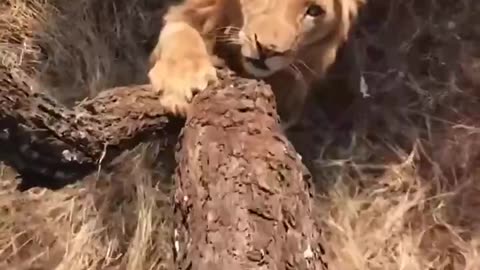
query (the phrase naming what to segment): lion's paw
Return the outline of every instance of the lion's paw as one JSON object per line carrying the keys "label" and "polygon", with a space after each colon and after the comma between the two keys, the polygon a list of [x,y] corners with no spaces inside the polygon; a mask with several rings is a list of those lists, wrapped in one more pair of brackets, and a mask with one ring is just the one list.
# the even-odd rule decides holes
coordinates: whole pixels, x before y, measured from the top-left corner
{"label": "lion's paw", "polygon": [[188,110],[189,104],[192,99],[195,92],[203,91],[212,83],[217,83],[218,81],[216,70],[211,61],[209,56],[190,58],[172,56],[161,59],[156,62],[148,74],[152,86],[155,91],[162,92],[161,103],[168,111],[176,115],[185,116]]}

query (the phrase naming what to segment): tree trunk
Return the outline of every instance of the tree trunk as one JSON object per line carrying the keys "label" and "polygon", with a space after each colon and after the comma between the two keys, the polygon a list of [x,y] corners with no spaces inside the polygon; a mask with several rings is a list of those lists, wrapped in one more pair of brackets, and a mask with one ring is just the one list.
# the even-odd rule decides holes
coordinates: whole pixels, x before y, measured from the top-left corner
{"label": "tree trunk", "polygon": [[193,109],[181,134],[181,146],[177,154],[175,206],[175,260],[179,269],[203,270],[238,269],[322,269],[321,254],[322,249],[318,241],[318,234],[311,216],[313,203],[310,176],[299,156],[280,130],[273,94],[269,86],[256,81],[223,77],[226,87],[200,93],[194,100]]}
{"label": "tree trunk", "polygon": [[[325,266],[320,259],[322,251],[312,217],[312,187],[310,175],[292,146],[281,131],[273,94],[270,87],[261,82],[239,78],[226,71],[219,71],[222,84],[199,93],[193,100],[192,110],[180,135],[180,144],[177,152],[176,191],[174,201],[175,225],[174,254],[179,269],[273,269],[277,270],[296,269],[321,269]],[[0,148],[7,149],[1,156],[31,181],[47,181],[71,179],[107,163],[122,151],[148,139],[163,140],[168,132],[178,134],[180,127],[158,105],[159,96],[146,85],[116,88],[105,91],[93,99],[83,102],[71,109],[65,108],[44,94],[32,92],[29,87],[0,64]]]}

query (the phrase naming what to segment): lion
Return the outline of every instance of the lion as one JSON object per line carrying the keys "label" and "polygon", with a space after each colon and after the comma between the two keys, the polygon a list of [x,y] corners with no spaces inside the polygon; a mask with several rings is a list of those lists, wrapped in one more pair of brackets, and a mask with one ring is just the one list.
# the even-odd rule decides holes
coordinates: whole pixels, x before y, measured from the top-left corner
{"label": "lion", "polygon": [[263,80],[271,86],[277,101],[277,106],[282,125],[286,129],[295,125],[302,115],[305,102],[313,84],[323,79],[329,67],[335,62],[338,50],[348,39],[350,30],[358,15],[359,8],[365,4],[366,0],[185,0],[179,4],[171,5],[163,17],[164,23],[159,35],[157,43],[150,56],[151,67],[147,75],[154,90],[162,91],[161,104],[176,115],[186,115],[191,99],[196,92],[206,89],[208,85],[218,83],[216,67],[224,65],[245,76]]}

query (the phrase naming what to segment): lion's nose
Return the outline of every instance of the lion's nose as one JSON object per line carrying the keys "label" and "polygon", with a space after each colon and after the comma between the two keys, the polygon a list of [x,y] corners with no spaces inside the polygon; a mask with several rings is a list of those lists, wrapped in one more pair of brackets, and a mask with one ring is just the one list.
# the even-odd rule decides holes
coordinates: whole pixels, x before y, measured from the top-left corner
{"label": "lion's nose", "polygon": [[276,44],[265,42],[261,42],[258,37],[259,36],[255,35],[254,38],[256,48],[261,59],[264,59],[269,57],[285,55],[288,54],[289,50],[283,50],[276,45]]}

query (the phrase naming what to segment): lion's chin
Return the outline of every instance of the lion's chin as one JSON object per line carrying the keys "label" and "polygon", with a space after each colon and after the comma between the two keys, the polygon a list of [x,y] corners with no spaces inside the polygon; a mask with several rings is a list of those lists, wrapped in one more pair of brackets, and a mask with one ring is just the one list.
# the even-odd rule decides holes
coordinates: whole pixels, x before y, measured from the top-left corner
{"label": "lion's chin", "polygon": [[247,60],[248,59],[244,57],[243,56],[241,60],[243,69],[249,74],[257,78],[263,78],[268,77],[281,70],[288,66],[288,65],[287,61],[277,61],[280,59],[274,59],[275,57],[266,60],[264,65],[260,66],[256,65],[251,61]]}

